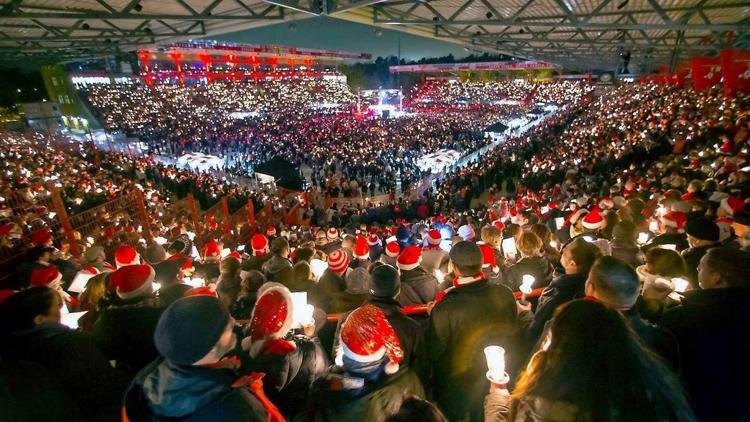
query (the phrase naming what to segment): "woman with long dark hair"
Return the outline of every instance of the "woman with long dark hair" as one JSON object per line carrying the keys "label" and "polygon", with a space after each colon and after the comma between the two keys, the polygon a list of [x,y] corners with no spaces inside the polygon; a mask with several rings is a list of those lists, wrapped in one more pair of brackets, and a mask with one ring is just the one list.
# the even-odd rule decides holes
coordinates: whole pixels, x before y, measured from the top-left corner
{"label": "woman with long dark hair", "polygon": [[554,317],[548,337],[542,350],[533,356],[526,370],[521,376],[512,395],[502,386],[494,384],[485,402],[486,421],[530,421],[553,420],[557,422],[574,421],[695,421],[695,417],[687,402],[677,377],[652,353],[644,348],[627,325],[620,313],[596,301],[575,300],[559,308]]}

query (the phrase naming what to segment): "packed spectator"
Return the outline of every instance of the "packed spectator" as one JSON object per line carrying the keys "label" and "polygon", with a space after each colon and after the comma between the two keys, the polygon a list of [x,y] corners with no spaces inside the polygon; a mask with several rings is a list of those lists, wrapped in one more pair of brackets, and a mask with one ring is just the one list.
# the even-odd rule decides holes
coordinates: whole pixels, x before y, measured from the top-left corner
{"label": "packed spectator", "polygon": [[[747,157],[750,123],[748,98],[725,99],[719,87],[706,92],[672,86],[627,84],[605,90],[599,97],[578,94],[590,90],[584,83],[571,83],[571,102],[530,132],[511,138],[464,167],[450,171],[419,199],[338,208],[312,190],[304,202],[299,196],[252,189],[137,157],[99,151],[87,144],[68,151],[43,135],[2,134],[4,223],[3,242],[6,250],[29,249],[0,305],[2,392],[1,419],[26,420],[44,410],[24,405],[39,399],[17,381],[34,376],[52,411],[71,420],[173,420],[399,420],[417,408],[434,420],[547,420],[742,421],[750,412],[745,380],[750,376],[747,303],[750,274],[750,168]],[[223,197],[232,198],[233,210],[250,201],[272,209],[260,225],[223,232],[207,217],[198,223],[171,213],[186,194],[194,194],[205,210]],[[102,207],[93,222],[97,235],[81,241],[78,256],[67,251],[46,199],[58,188],[69,213]],[[147,239],[135,213],[110,214],[102,204],[135,189],[142,192],[152,239]],[[402,122],[377,119],[359,126],[406,138],[417,132]],[[413,119],[437,126],[439,118],[426,113]],[[300,213],[294,221],[277,216],[294,209]],[[565,85],[549,84],[535,90],[556,92]],[[324,121],[349,121],[350,116],[322,116]],[[488,83],[489,97],[503,94]],[[312,148],[328,146],[325,135]],[[480,93],[481,83],[465,84]]]}

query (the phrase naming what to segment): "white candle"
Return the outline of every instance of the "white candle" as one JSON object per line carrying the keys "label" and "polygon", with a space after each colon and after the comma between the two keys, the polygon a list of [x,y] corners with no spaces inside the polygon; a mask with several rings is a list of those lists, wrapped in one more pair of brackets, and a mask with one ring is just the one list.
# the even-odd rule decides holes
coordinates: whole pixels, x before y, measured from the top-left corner
{"label": "white candle", "polygon": [[310,263],[311,270],[316,278],[320,278],[325,271],[328,267],[328,263],[319,259],[315,258],[317,259],[312,259]]}
{"label": "white candle", "polygon": [[434,274],[439,284],[440,283],[442,282],[444,278],[444,274],[440,269],[436,269],[434,272]]}
{"label": "white candle", "polygon": [[304,326],[314,325],[315,322],[313,316],[314,310],[314,306],[310,304],[306,304],[300,313],[301,321],[301,325]]}
{"label": "white candle", "polygon": [[689,286],[689,281],[683,278],[672,278],[671,280],[674,286],[674,290],[680,293],[682,293],[686,291]]}
{"label": "white candle", "polygon": [[519,289],[524,295],[530,294],[532,291],[532,286],[535,281],[535,277],[527,274],[522,276],[522,283]]}
{"label": "white candle", "polygon": [[505,376],[505,351],[501,346],[492,345],[484,348],[484,351],[488,368],[488,377],[494,380],[502,380]]}

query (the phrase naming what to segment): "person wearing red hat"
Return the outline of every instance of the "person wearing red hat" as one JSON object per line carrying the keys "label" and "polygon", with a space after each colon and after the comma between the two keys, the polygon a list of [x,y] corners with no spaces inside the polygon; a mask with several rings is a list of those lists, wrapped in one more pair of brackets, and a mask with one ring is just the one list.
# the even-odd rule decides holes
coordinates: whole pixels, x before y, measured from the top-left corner
{"label": "person wearing red hat", "polygon": [[30,285],[31,287],[40,286],[48,287],[58,292],[63,303],[62,312],[65,313],[78,310],[79,302],[62,289],[61,281],[63,276],[56,266],[51,265],[49,266],[36,268],[31,272]]}
{"label": "person wearing red hat", "polygon": [[330,255],[334,251],[342,247],[342,240],[340,239],[339,232],[336,228],[332,227],[325,231],[325,244],[319,245],[318,244],[318,248],[327,255]]}
{"label": "person wearing red hat", "polygon": [[250,245],[252,255],[242,262],[242,271],[249,271],[254,270],[261,271],[263,265],[267,260],[271,258],[268,238],[262,234],[256,234],[251,238]]}
{"label": "person wearing red hat", "polygon": [[[315,321],[295,321],[295,315],[299,315],[289,290],[281,284],[271,282],[263,285],[258,292],[258,298],[252,312],[249,324],[244,329],[245,338],[241,342],[242,347],[253,360],[253,366],[266,374],[265,383],[269,398],[276,403],[283,414],[290,420],[306,406],[309,391],[315,381],[331,364],[318,338],[314,336]],[[296,324],[305,335],[290,335]]]}
{"label": "person wearing red hat", "polygon": [[501,278],[500,268],[497,264],[494,249],[488,245],[484,244],[479,244],[480,249],[482,253],[483,260],[482,265],[482,271],[486,279],[491,283],[496,284],[500,282]]}
{"label": "person wearing red hat", "polygon": [[380,236],[377,234],[377,230],[373,227],[373,229],[367,238],[367,243],[369,246],[369,252],[371,261],[374,262],[378,261],[383,253],[384,249]]}
{"label": "person wearing red hat", "polygon": [[154,288],[153,284],[156,274],[152,266],[145,265],[128,265],[117,269],[110,277],[110,287],[115,291],[116,295],[111,304],[100,312],[92,333],[95,342],[108,358],[129,369],[134,374],[158,355],[154,345],[153,334],[159,318],[164,309],[163,304],[153,293]]}
{"label": "person wearing red hat", "polygon": [[386,264],[397,267],[397,258],[401,251],[401,249],[396,237],[394,236],[389,236],[385,241],[385,245],[384,252],[381,256],[381,261]]}
{"label": "person wearing red hat", "polygon": [[526,357],[519,333],[516,302],[511,290],[502,285],[492,285],[482,275],[482,252],[477,244],[461,240],[450,251],[451,265],[456,276],[452,286],[441,300],[437,302],[431,310],[425,342],[425,349],[434,374],[432,385],[435,399],[449,420],[483,420],[483,398],[490,385],[485,376],[487,369],[483,348],[490,345],[502,345],[506,350],[508,372],[512,374]]}
{"label": "person wearing red hat", "polygon": [[432,229],[427,232],[426,241],[427,245],[422,247],[422,260],[421,265],[429,274],[435,274],[438,270],[444,274],[448,273],[448,266],[449,258],[448,253],[441,249],[440,245],[443,240],[440,230],[436,229]]}
{"label": "person wearing red hat", "polygon": [[212,283],[216,281],[220,275],[220,265],[222,248],[223,244],[215,240],[211,240],[204,245],[201,252],[202,259],[192,263],[195,268],[195,276],[202,278],[208,283]]}
{"label": "person wearing red hat", "polygon": [[679,252],[689,248],[687,237],[684,229],[687,219],[687,215],[679,211],[672,211],[663,215],[660,219],[661,224],[659,226],[661,232],[642,247],[644,253],[653,248],[662,245],[675,245],[676,250]]}
{"label": "person wearing red hat", "polygon": [[387,415],[398,410],[406,396],[427,397],[421,381],[414,371],[403,362],[403,351],[398,336],[380,309],[373,305],[367,304],[351,312],[341,326],[338,338],[343,352],[342,365],[333,367],[320,378],[326,381],[318,383],[311,396],[315,398],[307,416],[308,420],[356,421],[383,421]]}
{"label": "person wearing red hat", "polygon": [[733,217],[741,211],[745,207],[746,203],[740,197],[734,196],[729,196],[721,200],[719,208],[717,210],[717,216],[721,218],[722,217]]}
{"label": "person wearing red hat", "polygon": [[411,245],[405,248],[399,255],[397,259],[397,266],[401,271],[400,281],[401,283],[401,292],[396,299],[404,306],[423,304],[433,301],[439,290],[438,281],[434,274],[428,272],[421,266],[422,254],[421,248]]}
{"label": "person wearing red hat", "polygon": [[135,265],[140,264],[140,256],[135,249],[127,245],[120,245],[114,252],[115,263],[117,268],[129,265]]}
{"label": "person wearing red hat", "polygon": [[[130,381],[130,376],[126,371],[112,367],[108,359],[96,346],[89,335],[62,325],[61,304],[60,295],[52,289],[44,286],[36,286],[16,293],[0,304],[0,329],[3,333],[3,340],[0,344],[0,357],[4,365],[21,369],[24,364],[33,363],[38,365],[44,377],[27,376],[19,379],[8,378],[6,370],[2,375],[4,391],[1,400],[0,417],[4,420],[117,420],[120,416],[119,410],[122,396]],[[28,409],[36,400],[21,396],[20,392],[25,390],[50,401],[41,405],[57,410],[64,407],[66,410],[52,416],[39,418],[47,409]],[[49,385],[60,386],[59,392],[54,398],[47,394]],[[22,383],[29,384],[29,389],[11,387]],[[19,407],[25,410],[19,414],[13,411]],[[36,417],[23,418],[29,413]],[[22,403],[13,403],[20,398]]]}
{"label": "person wearing red hat", "polygon": [[328,255],[328,266],[321,276],[318,284],[325,297],[327,303],[334,303],[338,298],[346,289],[346,276],[351,270],[349,266],[350,260],[349,255],[342,249],[337,249]]}
{"label": "person wearing red hat", "polygon": [[52,234],[49,229],[42,229],[33,232],[29,235],[33,246],[53,246],[53,239]]}
{"label": "person wearing red hat", "polygon": [[370,278],[369,268],[371,264],[369,257],[369,248],[364,237],[359,234],[353,252],[354,258],[348,267],[350,267],[344,277],[346,287],[344,291],[334,296],[331,305],[331,312],[347,312],[359,306],[369,297],[370,285]]}

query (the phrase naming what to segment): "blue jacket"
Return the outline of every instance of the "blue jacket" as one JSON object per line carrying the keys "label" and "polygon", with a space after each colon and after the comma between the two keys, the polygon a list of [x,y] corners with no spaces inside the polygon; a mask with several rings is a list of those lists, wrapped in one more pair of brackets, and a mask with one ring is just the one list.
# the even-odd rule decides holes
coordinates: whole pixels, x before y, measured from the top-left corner
{"label": "blue jacket", "polygon": [[192,422],[203,421],[267,421],[267,414],[261,402],[245,387],[233,387],[232,385],[240,375],[230,369],[175,365],[164,359],[157,359],[145,368],[136,376],[125,397],[123,413],[129,421],[188,421]]}

